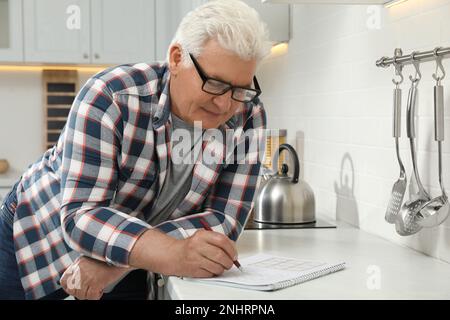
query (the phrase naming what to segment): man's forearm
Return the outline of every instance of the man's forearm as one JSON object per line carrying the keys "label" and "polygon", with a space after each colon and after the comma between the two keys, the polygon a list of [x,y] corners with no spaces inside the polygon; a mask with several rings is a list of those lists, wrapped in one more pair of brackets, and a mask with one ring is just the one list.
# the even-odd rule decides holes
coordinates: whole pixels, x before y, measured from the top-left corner
{"label": "man's forearm", "polygon": [[156,273],[169,274],[173,274],[173,265],[169,262],[169,258],[173,253],[171,252],[174,244],[177,240],[167,235],[156,229],[146,230],[139,238],[130,253],[129,261],[129,265],[134,268],[143,269]]}

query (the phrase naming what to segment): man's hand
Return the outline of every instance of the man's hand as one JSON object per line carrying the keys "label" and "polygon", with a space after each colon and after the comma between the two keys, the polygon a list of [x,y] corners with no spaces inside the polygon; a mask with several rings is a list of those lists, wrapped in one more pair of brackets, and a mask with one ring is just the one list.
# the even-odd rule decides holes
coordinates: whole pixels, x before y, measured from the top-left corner
{"label": "man's hand", "polygon": [[237,259],[237,253],[235,243],[223,234],[212,231],[198,230],[195,234],[188,238],[183,240],[178,240],[172,247],[174,257],[173,270],[173,275],[193,277],[209,277],[221,275],[226,270],[230,269],[233,265],[233,261]]}
{"label": "man's hand", "polygon": [[132,269],[110,266],[105,263],[88,257],[82,256],[75,261],[64,273],[60,281],[63,288],[68,294],[82,300],[88,299],[91,300],[97,300],[101,298],[103,294],[103,290],[110,284],[115,282]]}
{"label": "man's hand", "polygon": [[179,240],[173,238],[155,229],[144,232],[135,245],[130,256],[130,263],[133,267],[145,269],[159,274],[193,277],[210,277],[222,274],[224,270],[229,269],[233,266],[233,262],[237,257],[237,253],[235,243],[226,236],[220,233],[212,231],[200,230],[187,239]]}

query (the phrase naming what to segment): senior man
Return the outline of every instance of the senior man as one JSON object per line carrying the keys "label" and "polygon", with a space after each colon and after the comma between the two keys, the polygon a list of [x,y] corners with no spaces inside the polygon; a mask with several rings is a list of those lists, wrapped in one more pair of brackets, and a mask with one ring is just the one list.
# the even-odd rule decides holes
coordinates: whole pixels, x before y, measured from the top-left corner
{"label": "senior man", "polygon": [[[56,146],[46,151],[41,159],[30,166],[8,195],[0,210],[0,299],[36,299],[63,298],[66,292],[80,299],[106,298],[105,288],[115,284],[115,298],[145,298],[146,272],[193,277],[211,277],[231,268],[237,257],[235,243],[243,229],[251,207],[260,172],[262,148],[249,148],[247,131],[265,128],[265,112],[258,97],[261,92],[255,74],[259,62],[268,54],[270,46],[265,26],[255,11],[240,1],[220,0],[206,3],[184,17],[168,50],[167,62],[151,64],[142,63],[125,65],[110,68],[93,76],[79,92],[71,108],[67,123]],[[184,154],[173,152],[181,141],[174,141],[172,134],[179,128],[188,133],[188,139],[182,139]],[[225,147],[225,140],[216,138],[217,131],[224,133],[233,129],[234,148]],[[215,232],[205,231],[202,223],[207,223]],[[195,161],[177,161],[176,157]]]}

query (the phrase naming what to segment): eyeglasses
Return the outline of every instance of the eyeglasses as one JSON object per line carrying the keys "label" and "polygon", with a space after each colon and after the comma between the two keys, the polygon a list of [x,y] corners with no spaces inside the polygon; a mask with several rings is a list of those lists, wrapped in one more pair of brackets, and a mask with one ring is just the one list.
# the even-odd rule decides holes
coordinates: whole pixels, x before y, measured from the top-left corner
{"label": "eyeglasses", "polygon": [[248,88],[244,87],[234,86],[229,83],[216,79],[209,77],[203,70],[200,66],[197,61],[192,54],[189,54],[192,61],[197,71],[203,82],[202,89],[204,92],[215,95],[222,95],[231,90],[232,92],[231,98],[237,101],[246,103],[254,101],[261,93],[261,91],[255,75],[253,81],[255,89]]}

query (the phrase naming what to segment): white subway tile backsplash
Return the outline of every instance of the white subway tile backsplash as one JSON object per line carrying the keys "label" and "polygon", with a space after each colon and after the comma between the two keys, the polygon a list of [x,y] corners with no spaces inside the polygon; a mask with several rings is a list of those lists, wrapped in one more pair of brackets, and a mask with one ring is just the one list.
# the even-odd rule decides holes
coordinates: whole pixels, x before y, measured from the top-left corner
{"label": "white subway tile backsplash", "polygon": [[[405,54],[414,50],[430,50],[437,46],[450,46],[450,0],[411,0],[391,8],[360,6],[327,6],[293,5],[293,35],[287,54],[265,63],[260,70],[260,79],[264,88],[263,101],[271,101],[266,104],[270,126],[288,129],[288,141],[294,141],[297,131],[302,131],[304,138],[301,157],[303,164],[302,174],[315,191],[319,216],[340,219],[397,243],[450,262],[450,219],[438,227],[423,230],[418,234],[408,237],[402,237],[396,234],[394,226],[386,223],[384,217],[393,184],[398,179],[400,171],[395,152],[394,141],[392,137],[393,69],[376,68],[375,61],[383,56],[392,56],[395,48],[401,46]],[[437,147],[434,140],[433,107],[433,87],[435,83],[431,76],[435,69],[435,63],[431,61],[421,64],[422,79],[419,86],[417,118],[417,149],[418,167],[424,185],[432,196],[440,195],[437,161]],[[402,85],[402,136],[400,140],[400,153],[406,169],[409,184],[405,198],[418,187],[412,176],[411,156],[406,131],[406,104],[410,82],[408,76],[415,71],[411,65],[404,68],[404,81]],[[450,186],[450,112],[450,76],[444,80],[446,105],[445,110],[445,140],[443,144],[444,184]],[[379,26],[373,25],[372,14],[379,10]],[[450,70],[450,61],[446,59],[443,66]]]}
{"label": "white subway tile backsplash", "polygon": [[[441,10],[434,10],[427,13],[422,13],[418,15],[411,16],[398,21],[392,22],[392,30],[396,39],[396,46],[408,51],[415,50],[425,47],[432,47],[439,46],[440,40],[440,30]],[[412,26],[421,26],[413,29]]]}
{"label": "white subway tile backsplash", "polygon": [[448,228],[439,228],[436,236],[437,240],[431,242],[435,247],[437,252],[436,256],[440,259],[449,263],[450,263],[450,252],[449,248],[450,238],[450,229]]}
{"label": "white subway tile backsplash", "polygon": [[421,4],[422,0],[409,0],[399,5],[393,6],[387,9],[388,14],[390,22],[391,21],[396,21],[414,16],[421,13],[422,9]]}
{"label": "white subway tile backsplash", "polygon": [[399,174],[399,170],[394,150],[390,149],[372,148],[366,149],[366,158],[367,166],[366,173],[372,175],[377,176],[388,179],[389,178],[397,178]]}
{"label": "white subway tile backsplash", "polygon": [[[441,22],[441,29],[440,27],[441,33],[441,39],[450,39],[450,19],[446,18],[448,19],[442,19]],[[440,9],[442,9],[442,14],[445,18],[446,17],[450,16],[450,5],[448,5]]]}
{"label": "white subway tile backsplash", "polygon": [[385,121],[382,118],[381,120],[374,118],[360,118],[353,122],[348,121],[347,127],[350,132],[350,142],[354,144],[360,145],[371,146],[379,146],[380,140],[379,138],[380,134],[380,124]]}
{"label": "white subway tile backsplash", "polygon": [[316,207],[317,217],[327,217],[333,220],[337,219],[336,218],[336,206],[338,201],[338,197],[334,191],[325,190],[320,188],[315,185],[311,184],[311,187],[315,193]]}
{"label": "white subway tile backsplash", "polygon": [[420,8],[421,12],[424,12],[435,9],[438,9],[443,11],[448,10],[450,2],[450,0],[421,0],[420,3]]}

